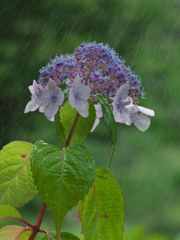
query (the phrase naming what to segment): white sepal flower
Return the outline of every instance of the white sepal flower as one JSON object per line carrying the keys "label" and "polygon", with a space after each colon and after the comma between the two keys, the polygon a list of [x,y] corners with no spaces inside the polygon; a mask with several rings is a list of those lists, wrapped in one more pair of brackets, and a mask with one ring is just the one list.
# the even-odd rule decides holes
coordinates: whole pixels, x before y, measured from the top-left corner
{"label": "white sepal flower", "polygon": [[119,123],[123,123],[127,125],[129,125],[134,124],[139,130],[144,132],[145,131],[149,128],[151,121],[151,117],[155,117],[155,112],[151,109],[150,109],[140,106],[133,104],[133,102],[132,98],[128,96],[129,92],[129,84],[125,84],[120,87],[115,96],[113,100],[112,107],[113,105],[113,113],[115,121]]}
{"label": "white sepal flower", "polygon": [[155,116],[155,112],[151,109],[146,108],[141,106],[135,105],[134,106],[132,111],[132,107],[130,111],[131,111],[131,118],[133,123],[139,130],[144,132],[145,131],[150,127],[151,121],[151,117],[153,117]]}
{"label": "white sepal flower", "polygon": [[113,112],[114,118],[117,123],[123,123],[127,125],[131,125],[132,122],[131,119],[130,113],[127,107],[128,106],[132,104],[132,98],[128,96],[129,90],[129,84],[123,84],[118,90],[113,100],[112,106],[113,108]]}
{"label": "white sepal flower", "polygon": [[88,100],[90,96],[90,88],[81,82],[79,77],[77,77],[73,83],[70,89],[69,94],[69,101],[72,106],[73,107],[78,111],[80,115],[86,118],[87,116],[88,118]]}
{"label": "white sepal flower", "polygon": [[60,106],[63,104],[64,100],[64,95],[63,91],[59,88],[57,86],[55,82],[56,81],[51,80],[48,83],[47,87],[46,85],[46,93],[44,101],[45,104],[39,108],[39,111],[44,113],[48,120],[53,121],[55,120],[55,116]]}

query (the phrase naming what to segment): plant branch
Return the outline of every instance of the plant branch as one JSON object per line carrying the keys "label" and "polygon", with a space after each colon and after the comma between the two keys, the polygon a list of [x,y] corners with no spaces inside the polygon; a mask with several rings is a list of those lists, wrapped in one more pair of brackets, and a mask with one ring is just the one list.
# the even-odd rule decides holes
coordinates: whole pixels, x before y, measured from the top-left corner
{"label": "plant branch", "polygon": [[14,221],[21,224],[25,226],[28,226],[32,228],[33,225],[29,222],[26,220],[22,218],[14,217],[0,217],[0,221]]}
{"label": "plant branch", "polygon": [[29,239],[30,240],[34,240],[38,232],[41,231],[40,228],[42,222],[46,209],[47,208],[45,204],[44,204],[40,210],[35,223],[36,224],[32,225],[32,233]]}
{"label": "plant branch", "polygon": [[74,132],[76,128],[77,122],[78,124],[79,115],[77,112],[76,115],[74,119],[73,123],[71,127],[68,135],[65,141],[64,146],[66,147],[70,145],[73,135]]}

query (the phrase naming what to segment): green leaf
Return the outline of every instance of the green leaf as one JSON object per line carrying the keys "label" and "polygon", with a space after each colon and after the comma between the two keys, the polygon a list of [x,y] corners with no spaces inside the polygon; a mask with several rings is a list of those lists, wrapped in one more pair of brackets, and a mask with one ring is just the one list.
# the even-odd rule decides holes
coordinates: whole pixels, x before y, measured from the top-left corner
{"label": "green leaf", "polygon": [[62,108],[61,106],[58,116],[56,120],[58,135],[59,133],[60,141],[62,147],[67,140],[69,134],[74,124],[74,120],[76,122],[74,131],[73,135],[71,139],[71,144],[76,143],[80,143],[84,142],[84,141],[88,135],[89,134],[94,122],[95,118],[95,111],[94,106],[90,105],[89,108],[89,116],[88,118],[84,118],[79,115],[79,113],[77,116],[77,112],[67,101]]}
{"label": "green leaf", "polygon": [[19,213],[17,209],[9,205],[0,205],[0,218],[9,217],[14,217],[21,218],[21,214]]}
{"label": "green leaf", "polygon": [[74,206],[78,204],[79,200],[83,199],[85,195],[88,191],[93,182],[95,174],[95,167],[94,162],[91,156],[87,150],[83,145],[75,145],[61,151],[55,146],[47,144],[42,141],[36,143],[33,147],[32,156],[31,154],[32,162],[32,168],[34,179],[40,194],[49,207],[52,211],[57,225],[61,224],[64,217],[68,211]]}
{"label": "green leaf", "polygon": [[9,205],[0,205],[0,228],[6,225],[8,225],[12,223],[13,221],[8,218],[21,218],[21,214],[13,207]]}
{"label": "green leaf", "polygon": [[21,239],[20,236],[23,231],[24,231],[24,227],[13,225],[9,225],[7,226],[6,226],[0,229],[0,239],[5,240],[23,240],[25,239]]}
{"label": "green leaf", "polygon": [[0,153],[0,203],[7,204],[17,207],[19,207],[23,205],[29,201],[34,197],[36,193],[36,189],[33,183],[32,175],[30,165],[29,156],[31,152],[32,148],[32,144],[22,141],[15,141],[4,146]]}
{"label": "green leaf", "polygon": [[62,239],[63,240],[78,240],[80,239],[76,236],[70,233],[64,232],[63,231],[61,235]]}
{"label": "green leaf", "polygon": [[115,145],[117,142],[117,124],[115,123],[113,115],[112,110],[108,101],[104,96],[99,96],[97,97],[102,107],[103,111],[103,118],[105,122],[105,124],[109,133],[112,144]]}
{"label": "green leaf", "polygon": [[[29,240],[29,238],[31,235],[31,231],[25,231],[20,234],[18,239],[16,240]],[[40,240],[37,238],[36,236],[36,240]]]}
{"label": "green leaf", "polygon": [[84,235],[84,240],[102,240],[106,239],[111,240],[123,240],[124,216],[124,212],[123,199],[121,191],[117,181],[108,170],[98,169],[96,175],[96,179],[91,189],[83,202],[82,201],[81,213],[82,231]]}

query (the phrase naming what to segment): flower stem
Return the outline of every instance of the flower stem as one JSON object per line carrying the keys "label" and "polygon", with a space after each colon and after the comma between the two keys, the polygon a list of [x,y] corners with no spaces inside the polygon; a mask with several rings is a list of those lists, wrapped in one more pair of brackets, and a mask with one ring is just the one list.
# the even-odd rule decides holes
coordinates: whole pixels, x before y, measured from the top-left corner
{"label": "flower stem", "polygon": [[116,149],[116,145],[114,144],[113,143],[111,151],[111,155],[109,159],[107,167],[110,169],[112,168],[112,163],[114,155]]}
{"label": "flower stem", "polygon": [[56,228],[56,240],[61,240],[61,229],[59,225],[57,223]]}
{"label": "flower stem", "polygon": [[44,203],[40,210],[35,223],[32,227],[32,233],[29,239],[30,240],[34,240],[36,236],[40,230],[40,227],[46,210],[46,206]]}
{"label": "flower stem", "polygon": [[70,145],[74,132],[76,128],[76,126],[78,122],[79,118],[79,114],[77,112],[73,122],[68,135],[65,141],[64,146],[66,147]]}

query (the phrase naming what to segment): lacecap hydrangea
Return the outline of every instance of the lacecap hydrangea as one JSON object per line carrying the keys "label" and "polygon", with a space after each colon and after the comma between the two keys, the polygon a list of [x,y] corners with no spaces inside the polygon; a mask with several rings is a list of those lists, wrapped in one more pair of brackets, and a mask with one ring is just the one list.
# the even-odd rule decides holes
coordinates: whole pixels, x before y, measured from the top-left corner
{"label": "lacecap hydrangea", "polygon": [[63,55],[57,56],[53,59],[44,67],[40,69],[38,79],[33,81],[33,84],[29,88],[31,95],[31,99],[27,104],[25,108],[25,113],[32,112],[38,110],[43,113],[49,121],[54,121],[56,114],[66,101],[69,101],[70,105],[77,110],[77,111],[82,117],[87,118],[89,114],[89,103],[94,104],[96,112],[96,117],[92,131],[94,130],[99,123],[101,118],[103,118],[103,111],[97,96],[104,96],[107,100],[112,110],[115,122],[130,125],[134,124],[139,130],[143,131],[147,130],[150,125],[151,119],[155,114],[153,110],[137,105],[143,94],[141,83],[138,77],[125,63],[116,53],[115,51],[108,46],[101,43],[94,43],[83,43],[76,49],[72,55]]}

